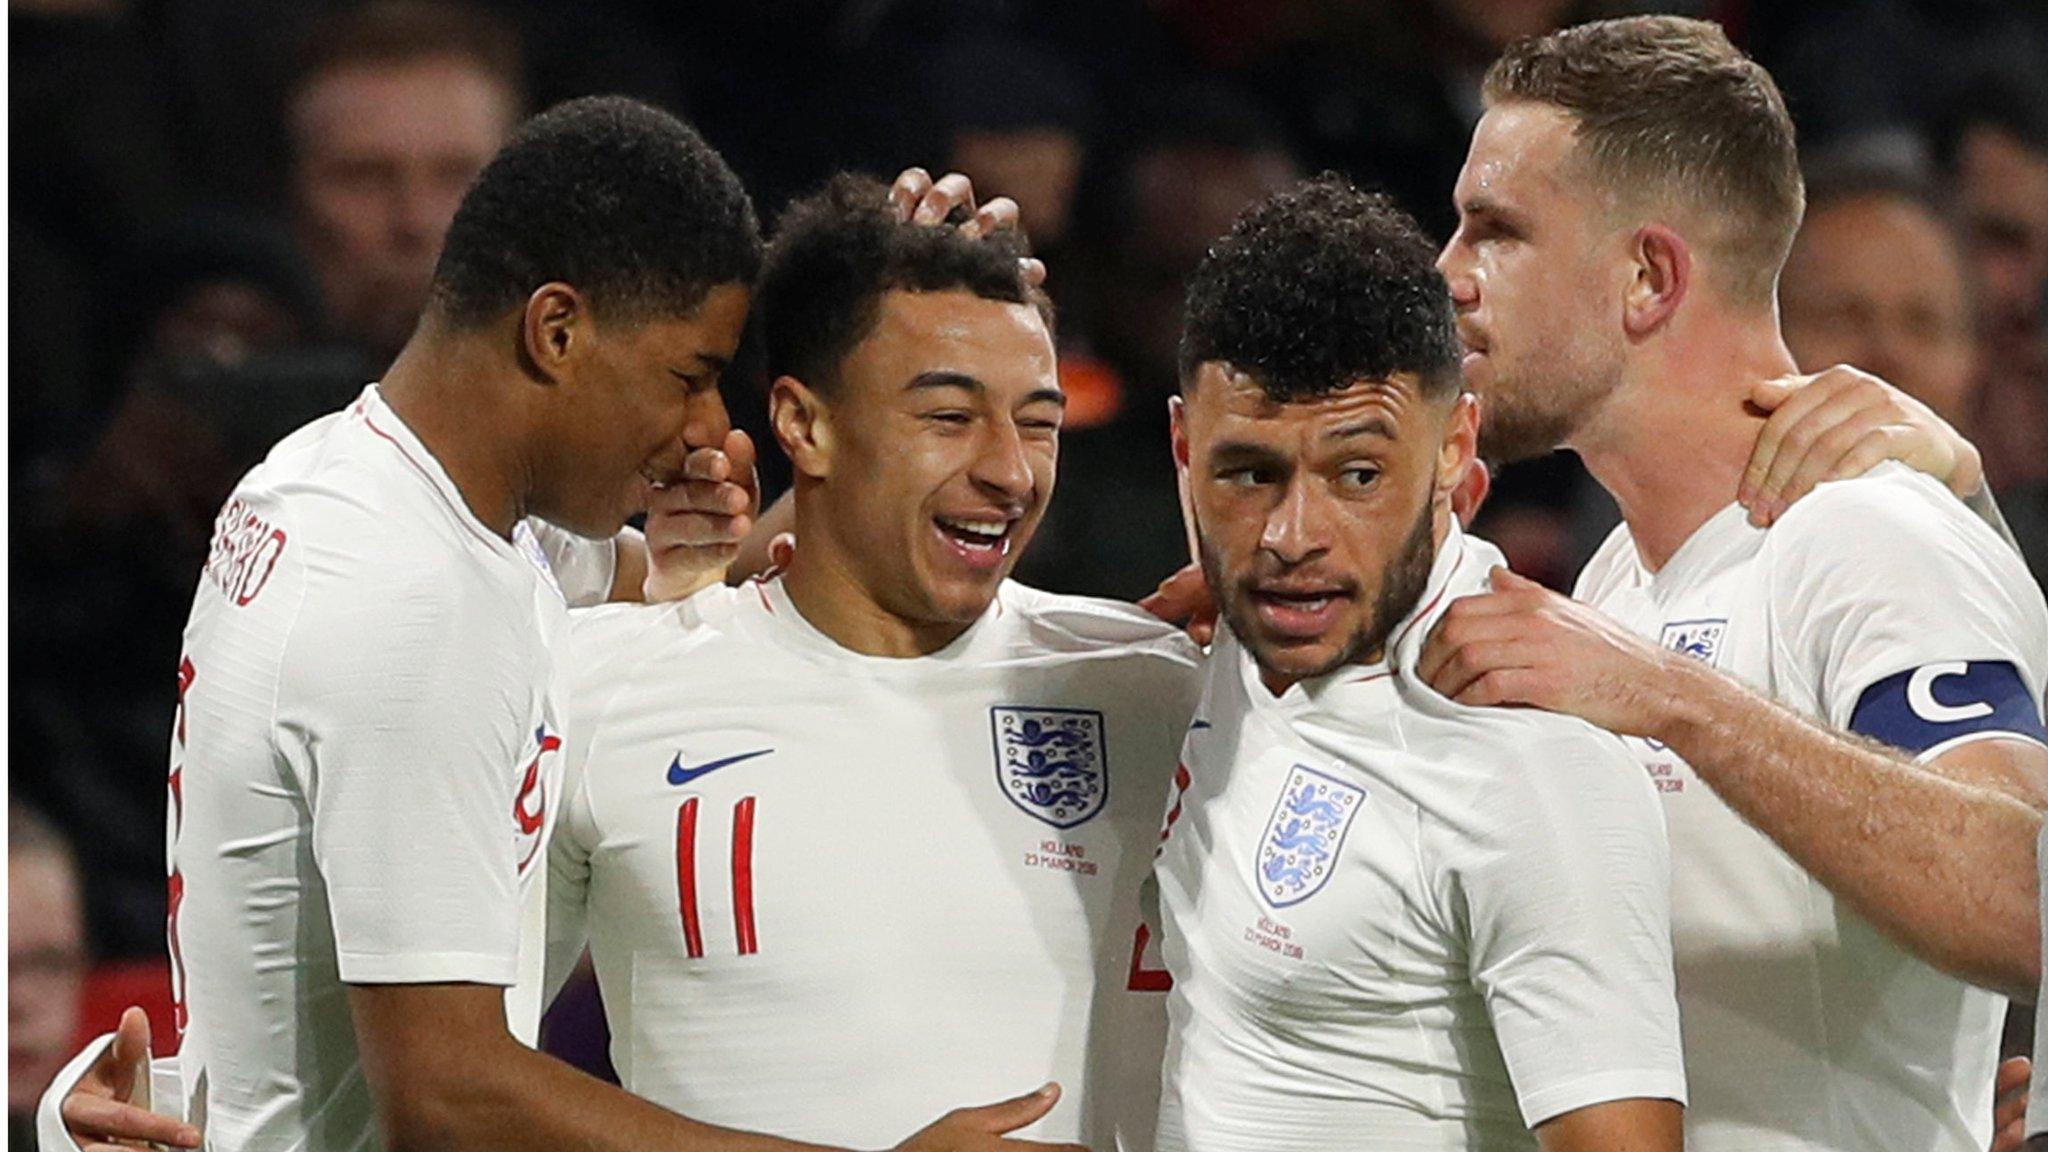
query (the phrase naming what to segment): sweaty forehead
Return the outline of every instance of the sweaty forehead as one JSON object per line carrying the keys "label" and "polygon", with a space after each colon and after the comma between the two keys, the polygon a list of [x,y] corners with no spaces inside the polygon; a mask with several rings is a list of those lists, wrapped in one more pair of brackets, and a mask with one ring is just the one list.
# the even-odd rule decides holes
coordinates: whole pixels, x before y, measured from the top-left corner
{"label": "sweaty forehead", "polygon": [[1575,144],[1575,122],[1569,113],[1550,105],[1526,101],[1513,101],[1490,106],[1475,129],[1467,161],[1459,178],[1456,193],[1460,207],[1468,207],[1471,201],[1492,199],[1505,201],[1562,189],[1563,166],[1572,157]]}

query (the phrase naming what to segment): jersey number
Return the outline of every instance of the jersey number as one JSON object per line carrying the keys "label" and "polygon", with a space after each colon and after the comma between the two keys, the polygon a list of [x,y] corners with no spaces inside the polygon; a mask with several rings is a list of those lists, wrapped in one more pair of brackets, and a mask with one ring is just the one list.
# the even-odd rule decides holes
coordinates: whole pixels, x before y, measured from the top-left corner
{"label": "jersey number", "polygon": [[[753,843],[757,797],[745,796],[734,805],[730,865],[732,907],[737,954],[752,955],[758,951],[753,888]],[[677,814],[676,835],[676,858],[679,910],[687,955],[693,960],[705,956],[698,889],[697,833],[701,798],[693,797],[682,802]]]}

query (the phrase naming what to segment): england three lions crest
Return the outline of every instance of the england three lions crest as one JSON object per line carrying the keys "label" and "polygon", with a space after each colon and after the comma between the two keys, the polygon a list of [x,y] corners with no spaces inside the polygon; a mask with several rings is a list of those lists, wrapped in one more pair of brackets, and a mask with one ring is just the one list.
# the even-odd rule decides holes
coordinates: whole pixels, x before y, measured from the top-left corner
{"label": "england three lions crest", "polygon": [[1109,785],[1103,715],[1093,710],[999,706],[991,709],[998,784],[1010,801],[1035,818],[1061,829],[1076,827],[1096,815],[1107,802]]}
{"label": "england three lions crest", "polygon": [[1700,619],[1668,623],[1664,627],[1661,638],[1662,646],[1710,665],[1716,665],[1727,623],[1726,619]]}
{"label": "england three lions crest", "polygon": [[1348,828],[1364,804],[1364,790],[1298,764],[1290,772],[1258,847],[1256,866],[1258,884],[1268,903],[1276,909],[1296,904],[1312,896],[1327,883],[1336,866]]}

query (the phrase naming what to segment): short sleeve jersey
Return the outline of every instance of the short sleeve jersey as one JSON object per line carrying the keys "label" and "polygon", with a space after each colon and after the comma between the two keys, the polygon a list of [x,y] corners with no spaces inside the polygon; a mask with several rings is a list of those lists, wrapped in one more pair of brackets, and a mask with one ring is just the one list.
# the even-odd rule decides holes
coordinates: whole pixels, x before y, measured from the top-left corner
{"label": "short sleeve jersey", "polygon": [[804,621],[779,579],[709,590],[676,606],[607,606],[576,619],[568,804],[552,853],[550,952],[569,960],[587,937],[612,1029],[612,1061],[630,1091],[699,1120],[839,1146],[889,1147],[951,1108],[1002,1099],[1056,1079],[1066,1094],[1024,1137],[1149,1150],[1163,1031],[1162,972],[1141,952],[1139,896],[1195,690],[1198,653],[1182,634],[1126,605],[1047,594],[1006,583],[985,616],[948,647],[923,659],[882,659],[847,651]]}
{"label": "short sleeve jersey", "polygon": [[377,1147],[375,1116],[357,1056],[345,984],[467,982],[507,986],[511,1027],[530,1043],[538,1024],[546,842],[557,813],[563,724],[551,647],[568,624],[564,599],[546,557],[603,550],[572,565],[591,581],[609,583],[609,545],[582,546],[555,530],[521,525],[507,541],[478,522],[445,472],[372,386],[350,407],[293,433],[241,480],[221,513],[184,637],[169,778],[170,932],[186,1110],[218,1148],[327,1150]]}
{"label": "short sleeve jersey", "polygon": [[1341,1147],[1412,1150],[1535,1148],[1531,1127],[1567,1111],[1627,1097],[1685,1099],[1669,944],[1666,841],[1654,794],[1617,738],[1575,720],[1526,710],[1470,709],[1441,698],[1413,673],[1424,636],[1452,599],[1482,589],[1500,553],[1456,532],[1441,547],[1421,605],[1395,629],[1387,663],[1343,668],[1273,695],[1229,631],[1220,634],[1183,754],[1185,787],[1171,800],[1157,877],[1171,990],[1169,1043],[1158,1147],[1164,1152],[1252,1152]]}
{"label": "short sleeve jersey", "polygon": [[[1868,735],[1925,760],[1974,739],[2040,740],[2043,661],[2048,658],[2048,616],[2040,592],[2011,548],[1934,481],[1889,463],[1860,479],[1822,485],[1767,530],[1753,527],[1735,504],[1712,517],[1654,574],[1644,567],[1625,525],[1617,529],[1583,573],[1576,594],[1646,637],[1712,665],[1819,723]],[[1693,1102],[1687,1117],[1687,1146],[1709,1152],[1800,1152],[1888,1147],[1974,1152],[1989,1142],[1992,1086],[2004,1001],[1923,964],[1880,934],[1717,797],[1683,760],[1653,741],[1627,741],[1659,790],[1673,839],[1675,952]]]}

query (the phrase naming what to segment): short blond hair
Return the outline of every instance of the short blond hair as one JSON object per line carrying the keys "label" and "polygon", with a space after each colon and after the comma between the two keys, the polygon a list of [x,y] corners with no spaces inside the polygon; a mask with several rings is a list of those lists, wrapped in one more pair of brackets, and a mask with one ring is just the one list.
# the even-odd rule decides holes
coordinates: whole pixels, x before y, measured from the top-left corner
{"label": "short blond hair", "polygon": [[1736,48],[1716,23],[1671,16],[1637,16],[1583,24],[1515,43],[1487,72],[1483,89],[1486,104],[1531,102],[1554,106],[1572,117],[1594,176],[1627,199],[1644,193],[1702,209],[1715,227],[1707,242],[1719,250],[1730,275],[1730,288],[1739,298],[1767,301],[1804,213],[1804,196],[1794,129],[1781,93],[1767,71]]}

